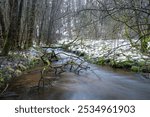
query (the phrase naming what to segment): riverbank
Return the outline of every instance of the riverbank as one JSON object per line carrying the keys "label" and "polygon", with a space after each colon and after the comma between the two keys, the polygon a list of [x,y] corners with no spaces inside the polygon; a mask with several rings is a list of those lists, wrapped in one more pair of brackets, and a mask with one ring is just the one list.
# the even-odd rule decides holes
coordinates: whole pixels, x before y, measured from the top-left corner
{"label": "riverbank", "polygon": [[[120,40],[79,40],[75,42],[68,48],[67,47],[68,51],[69,51],[84,57],[87,60],[95,64],[102,65],[107,65],[112,67],[115,68],[125,69],[131,71],[136,72],[149,74],[150,72],[150,56],[143,54],[138,50],[137,49],[132,47],[129,41],[122,39],[118,39]],[[63,40],[58,43],[62,44],[66,44],[66,45],[72,41],[69,40]],[[150,47],[150,44],[149,45]]]}
{"label": "riverbank", "polygon": [[[93,63],[102,66],[110,66],[116,69],[117,68],[140,73],[146,78],[150,78],[150,61],[149,56],[144,55],[135,49],[130,47],[129,43],[122,40],[118,41],[106,40],[95,41],[90,40],[84,41],[82,40],[72,44],[67,50],[68,51],[72,53],[74,53],[80,56],[91,63]],[[43,54],[43,49],[39,48],[40,47],[36,47],[34,48],[30,48],[29,50],[18,52],[11,52],[9,56],[5,57],[0,57],[0,91],[2,91],[8,82],[21,75],[26,71],[30,69],[34,68],[38,66],[41,66],[41,57]],[[58,44],[61,44],[65,42],[66,44],[70,42],[69,41],[63,40],[63,41]],[[50,51],[52,50],[51,48]]]}
{"label": "riverbank", "polygon": [[53,81],[53,86],[47,86],[43,89],[39,90],[35,87],[38,83],[39,80],[41,76],[40,74],[40,70],[34,70],[31,72],[22,75],[13,81],[10,85],[4,96],[0,99],[6,99],[11,100],[9,99],[22,100],[133,100],[131,99],[136,100],[135,99],[139,100],[150,99],[150,80],[146,79],[144,79],[141,75],[134,73],[125,71],[120,69],[121,70],[115,70],[109,67],[104,67],[96,65],[90,64],[89,65],[90,69],[88,71],[84,71],[79,75],[74,74],[76,73],[67,72],[61,73],[59,77],[54,83]]}
{"label": "riverbank", "polygon": [[24,72],[33,68],[41,65],[41,61],[40,57],[42,54],[40,48],[30,48],[29,50],[17,52],[12,52],[8,55],[10,56],[4,57],[0,57],[0,91],[2,91],[6,85],[10,82],[15,78],[21,76]]}

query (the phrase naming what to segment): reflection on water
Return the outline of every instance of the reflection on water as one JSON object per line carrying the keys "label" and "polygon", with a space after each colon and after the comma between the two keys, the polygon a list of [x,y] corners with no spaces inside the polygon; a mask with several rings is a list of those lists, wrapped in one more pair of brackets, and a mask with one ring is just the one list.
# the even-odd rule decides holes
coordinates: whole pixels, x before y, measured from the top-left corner
{"label": "reflection on water", "polygon": [[51,100],[63,100],[74,99],[72,100],[80,99],[84,99],[82,100],[89,99],[99,99],[97,100],[104,99],[150,99],[150,80],[142,78],[140,75],[128,72],[121,70],[115,70],[111,68],[107,67],[99,67],[95,65],[90,65],[90,66],[93,71],[89,70],[87,72],[83,72],[80,76],[76,75],[73,73],[63,73],[59,79],[53,83],[53,87],[47,87],[43,90],[44,89],[37,90],[36,86],[40,77],[40,71],[36,70],[36,72],[32,72],[27,74],[25,74],[13,81],[11,85],[8,90],[9,93],[13,93],[19,95],[17,96],[13,96],[2,98],[5,99],[35,99],[42,100],[40,99]]}

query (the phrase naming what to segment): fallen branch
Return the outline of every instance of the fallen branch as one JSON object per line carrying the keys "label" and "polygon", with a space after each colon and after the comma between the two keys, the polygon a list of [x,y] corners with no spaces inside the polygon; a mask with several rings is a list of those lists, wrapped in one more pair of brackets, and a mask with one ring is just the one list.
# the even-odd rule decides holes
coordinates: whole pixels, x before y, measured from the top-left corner
{"label": "fallen branch", "polygon": [[4,91],[5,93],[8,88],[9,84],[6,84],[6,86],[2,92],[1,92],[0,96],[4,94]]}

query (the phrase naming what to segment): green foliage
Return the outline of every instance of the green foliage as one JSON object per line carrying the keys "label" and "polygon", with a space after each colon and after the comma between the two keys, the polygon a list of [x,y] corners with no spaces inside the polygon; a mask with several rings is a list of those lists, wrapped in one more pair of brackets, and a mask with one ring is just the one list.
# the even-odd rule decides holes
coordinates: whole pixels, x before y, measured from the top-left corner
{"label": "green foliage", "polygon": [[86,54],[84,57],[85,60],[92,63],[96,64],[95,61],[92,60],[90,56]]}
{"label": "green foliage", "polygon": [[141,66],[145,66],[145,61],[140,61],[142,62],[138,62],[138,66],[143,67]]}
{"label": "green foliage", "polygon": [[29,62],[29,67],[32,68],[36,66],[38,63],[39,65],[40,60],[38,59],[34,59]]}
{"label": "green foliage", "polygon": [[139,72],[140,71],[140,67],[138,66],[132,66],[131,69],[133,72]]}
{"label": "green foliage", "polygon": [[112,60],[107,64],[114,68],[120,68],[117,66],[117,62],[114,60]]}
{"label": "green foliage", "polygon": [[147,39],[146,38],[142,38],[141,41],[141,52],[143,53],[147,53],[148,45]]}
{"label": "green foliage", "polygon": [[134,62],[129,60],[130,61],[125,61],[120,63],[122,64],[123,68],[130,69],[134,64]]}
{"label": "green foliage", "polygon": [[[120,68],[127,69],[131,69],[131,68],[135,63],[134,62],[129,60],[127,61],[125,61],[117,62],[113,60],[109,60],[111,61],[107,64],[114,68]],[[106,63],[106,62],[105,61],[105,63]]]}
{"label": "green foliage", "polygon": [[120,62],[116,62],[112,61],[108,64],[114,68],[123,68],[123,64]]}
{"label": "green foliage", "polygon": [[105,60],[104,57],[101,57],[97,59],[99,60],[95,63],[99,65],[104,65],[105,64]]}

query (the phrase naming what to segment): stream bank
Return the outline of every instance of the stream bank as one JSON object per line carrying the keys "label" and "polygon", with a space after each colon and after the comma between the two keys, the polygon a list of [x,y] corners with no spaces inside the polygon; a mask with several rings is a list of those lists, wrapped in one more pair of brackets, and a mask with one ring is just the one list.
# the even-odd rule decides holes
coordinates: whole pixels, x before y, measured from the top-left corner
{"label": "stream bank", "polygon": [[[115,40],[110,39],[92,40],[87,39],[87,40],[80,39],[76,41],[69,47],[67,45],[67,48],[63,47],[68,51],[77,54],[80,56],[84,57],[84,59],[94,64],[105,66],[110,66],[114,68],[127,70],[130,71],[143,74],[144,77],[145,75],[145,78],[150,78],[150,55],[141,53],[140,51],[133,47],[127,39],[113,39]],[[58,42],[61,44],[66,45],[71,42],[73,41],[71,40],[65,39]],[[149,46],[150,48],[150,44],[149,42]],[[149,52],[150,54],[150,49]]]}
{"label": "stream bank", "polygon": [[62,73],[59,79],[53,83],[53,87],[45,87],[44,90],[42,88],[39,92],[34,86],[36,86],[40,77],[40,70],[35,70],[29,73],[23,75],[13,81],[7,91],[6,94],[11,94],[11,96],[2,98],[2,99],[6,99],[33,100],[84,100],[96,100],[94,99],[101,100],[122,100],[139,99],[141,100],[146,99],[150,99],[150,80],[145,79],[141,76],[139,74],[135,74],[130,72],[126,72],[121,70],[118,70],[118,71],[108,67],[101,67],[94,65],[90,65],[90,66],[99,77],[99,78],[91,71],[84,72],[79,76],[73,73],[65,72],[67,73]]}
{"label": "stream bank", "polygon": [[[91,68],[86,71],[83,71],[78,75],[72,72],[68,72],[68,71],[61,74],[59,78],[54,82],[53,81],[53,86],[47,86],[43,89],[38,90],[37,87],[36,87],[41,76],[40,72],[41,68],[36,69],[26,73],[13,80],[10,85],[8,89],[5,93],[6,93],[6,96],[1,97],[1,99],[5,99],[26,100],[104,100],[129,100],[136,99],[141,100],[150,99],[150,81],[149,79],[145,79],[142,75],[136,73],[130,72],[125,71],[120,69],[113,69],[110,67],[103,66],[99,66],[92,64],[88,63],[89,67]],[[62,56],[65,57],[65,55]]]}
{"label": "stream bank", "polygon": [[28,50],[16,52],[12,52],[8,55],[10,56],[4,57],[0,57],[0,92],[2,92],[5,87],[6,87],[6,85],[13,81],[15,78],[20,76],[25,72],[29,70],[42,65],[41,61],[42,51],[40,48],[31,48]]}

